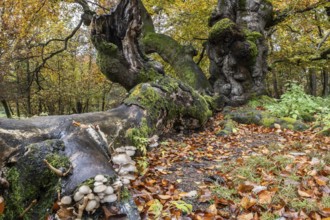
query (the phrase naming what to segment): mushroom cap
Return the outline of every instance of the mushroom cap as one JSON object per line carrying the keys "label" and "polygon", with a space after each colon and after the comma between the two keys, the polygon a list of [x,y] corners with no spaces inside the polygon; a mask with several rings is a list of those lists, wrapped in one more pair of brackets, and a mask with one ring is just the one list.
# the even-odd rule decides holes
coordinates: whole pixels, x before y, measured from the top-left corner
{"label": "mushroom cap", "polygon": [[103,176],[105,175],[98,174],[100,175],[96,175],[94,179],[96,182],[102,182],[107,179]]}
{"label": "mushroom cap", "polygon": [[112,158],[112,160],[114,164],[123,165],[128,164],[133,162],[131,158],[125,153],[119,153],[121,154],[114,155]]}
{"label": "mushroom cap", "polygon": [[130,174],[124,174],[126,175],[121,175],[121,179],[124,179],[135,180],[136,178],[134,175]]}
{"label": "mushroom cap", "polygon": [[95,195],[93,193],[89,193],[87,196],[89,200],[91,200],[95,199]]}
{"label": "mushroom cap", "polygon": [[135,150],[127,150],[125,151],[127,155],[131,157],[134,156],[135,152]]}
{"label": "mushroom cap", "polygon": [[94,182],[94,186],[104,185],[103,184],[103,182]]}
{"label": "mushroom cap", "polygon": [[130,150],[135,151],[138,149],[136,147],[132,146],[127,146],[126,145],[125,150]]}
{"label": "mushroom cap", "polygon": [[130,180],[128,179],[123,179],[122,182],[124,182],[122,183],[126,185],[130,183]]}
{"label": "mushroom cap", "polygon": [[103,192],[108,195],[110,194],[113,194],[114,193],[114,189],[110,186],[107,186],[107,189]]}
{"label": "mushroom cap", "polygon": [[130,172],[136,172],[137,170],[135,165],[131,164],[127,164],[127,165],[122,166],[120,169],[118,174],[120,175],[124,175],[129,173]]}
{"label": "mushroom cap", "polygon": [[65,196],[61,198],[61,204],[66,205],[67,205],[71,204],[72,200],[71,196]]}
{"label": "mushroom cap", "polygon": [[97,201],[95,200],[89,200],[85,208],[86,211],[90,212],[94,210],[97,206]]}
{"label": "mushroom cap", "polygon": [[102,202],[104,203],[108,203],[113,202],[117,200],[117,196],[114,194],[110,194],[112,195],[108,195],[103,198]]}
{"label": "mushroom cap", "polygon": [[125,149],[126,151],[125,147],[118,147],[120,148],[116,148],[115,151],[115,152],[120,153],[125,153]]}
{"label": "mushroom cap", "polygon": [[83,194],[78,191],[78,193],[77,191],[74,195],[74,201],[78,202],[79,201],[84,197],[84,194]]}
{"label": "mushroom cap", "polygon": [[122,185],[123,187],[123,182],[122,184],[121,180],[116,180],[112,185],[112,187],[116,190],[118,190]]}
{"label": "mushroom cap", "polygon": [[78,190],[80,193],[85,195],[91,193],[92,192],[89,186],[85,185],[81,185],[83,186],[79,187],[79,190]]}
{"label": "mushroom cap", "polygon": [[104,192],[107,188],[107,186],[106,186],[102,184],[102,185],[95,186],[93,190],[95,193],[99,193]]}

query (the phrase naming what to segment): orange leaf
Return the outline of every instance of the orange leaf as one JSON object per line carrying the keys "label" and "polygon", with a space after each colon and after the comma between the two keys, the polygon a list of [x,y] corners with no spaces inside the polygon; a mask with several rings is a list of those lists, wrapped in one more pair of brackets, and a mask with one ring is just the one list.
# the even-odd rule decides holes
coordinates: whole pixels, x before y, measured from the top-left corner
{"label": "orange leaf", "polygon": [[314,178],[317,184],[321,186],[326,186],[329,179],[323,176],[314,176]]}
{"label": "orange leaf", "polygon": [[298,189],[298,194],[303,197],[312,197],[312,193],[311,192],[303,191]]}
{"label": "orange leaf", "polygon": [[243,198],[240,203],[240,204],[243,208],[247,210],[248,209],[254,205],[256,204],[256,200],[252,198],[251,199],[247,197],[243,197]]}
{"label": "orange leaf", "polygon": [[167,200],[171,198],[171,196],[169,195],[158,195],[159,198],[163,200]]}
{"label": "orange leaf", "polygon": [[272,192],[264,190],[265,191],[261,191],[259,194],[259,203],[262,204],[270,204],[272,199],[272,197],[274,194],[274,192]]}
{"label": "orange leaf", "polygon": [[213,215],[217,215],[217,209],[215,204],[210,205],[207,209],[206,212],[212,214]]}
{"label": "orange leaf", "polygon": [[238,216],[237,219],[240,220],[252,220],[253,218],[253,214],[251,213],[247,213],[249,214],[243,214]]}
{"label": "orange leaf", "polygon": [[240,184],[238,187],[237,191],[242,193],[246,193],[251,191],[254,187],[255,186],[250,185]]}

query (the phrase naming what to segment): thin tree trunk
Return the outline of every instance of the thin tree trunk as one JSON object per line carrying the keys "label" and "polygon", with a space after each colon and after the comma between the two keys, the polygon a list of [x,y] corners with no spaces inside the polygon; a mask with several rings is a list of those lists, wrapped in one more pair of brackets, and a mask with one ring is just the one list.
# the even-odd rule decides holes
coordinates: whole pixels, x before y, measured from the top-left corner
{"label": "thin tree trunk", "polygon": [[277,75],[275,71],[272,71],[272,79],[273,83],[274,97],[277,99],[281,98],[280,97],[278,87],[278,82]]}
{"label": "thin tree trunk", "polygon": [[323,89],[322,94],[324,97],[329,95],[330,91],[329,84],[329,74],[327,70],[323,69],[322,71],[323,83]]}
{"label": "thin tree trunk", "polygon": [[1,100],[1,102],[4,108],[7,118],[11,118],[12,117],[10,109],[8,104],[6,100]]}
{"label": "thin tree trunk", "polygon": [[315,69],[310,69],[309,71],[310,87],[310,94],[314,96],[317,96],[317,80],[316,73]]}
{"label": "thin tree trunk", "polygon": [[32,84],[31,81],[32,79],[30,71],[29,62],[27,59],[26,65],[27,81],[27,85],[28,87],[26,91],[27,105],[27,116],[31,116],[32,114],[31,96],[31,88]]}

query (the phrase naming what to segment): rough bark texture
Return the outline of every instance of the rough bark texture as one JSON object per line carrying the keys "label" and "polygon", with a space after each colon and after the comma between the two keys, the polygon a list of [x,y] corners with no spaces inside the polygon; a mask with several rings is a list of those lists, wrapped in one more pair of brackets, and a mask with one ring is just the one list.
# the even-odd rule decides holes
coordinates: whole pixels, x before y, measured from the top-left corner
{"label": "rough bark texture", "polygon": [[122,85],[128,90],[140,83],[151,81],[161,77],[164,73],[161,65],[147,57],[145,53],[157,53],[167,62],[173,67],[180,79],[197,90],[204,90],[209,89],[210,85],[202,71],[194,62],[192,58],[196,53],[194,49],[190,47],[184,47],[171,38],[165,35],[155,33],[151,18],[142,4],[139,0],[122,0],[110,14],[94,17],[92,24],[92,39],[95,46],[98,51],[98,64],[103,72],[111,81],[116,82]]}
{"label": "rough bark texture", "polygon": [[212,15],[210,19],[209,24],[212,28],[209,35],[208,48],[208,55],[211,61],[210,70],[211,77],[210,81],[216,93],[223,94],[227,99],[228,105],[239,105],[245,103],[251,96],[263,94],[265,92],[264,79],[267,69],[267,65],[266,61],[267,51],[264,35],[266,23],[272,20],[272,6],[268,1],[264,0],[259,1],[255,0],[219,0],[217,8]]}

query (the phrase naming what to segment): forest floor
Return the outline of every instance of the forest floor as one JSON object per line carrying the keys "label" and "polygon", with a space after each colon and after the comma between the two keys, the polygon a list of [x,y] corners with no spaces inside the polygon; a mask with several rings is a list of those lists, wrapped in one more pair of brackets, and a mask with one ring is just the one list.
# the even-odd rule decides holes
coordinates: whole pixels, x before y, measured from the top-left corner
{"label": "forest floor", "polygon": [[317,136],[312,130],[300,132],[277,128],[267,128],[262,126],[238,124],[234,133],[226,137],[221,137],[216,135],[221,128],[223,114],[218,114],[212,118],[204,129],[198,132],[174,134],[164,139],[160,146],[147,153],[149,165],[139,177],[131,184],[134,199],[142,216],[146,219],[214,219],[263,220],[282,219],[330,219],[330,137]]}

